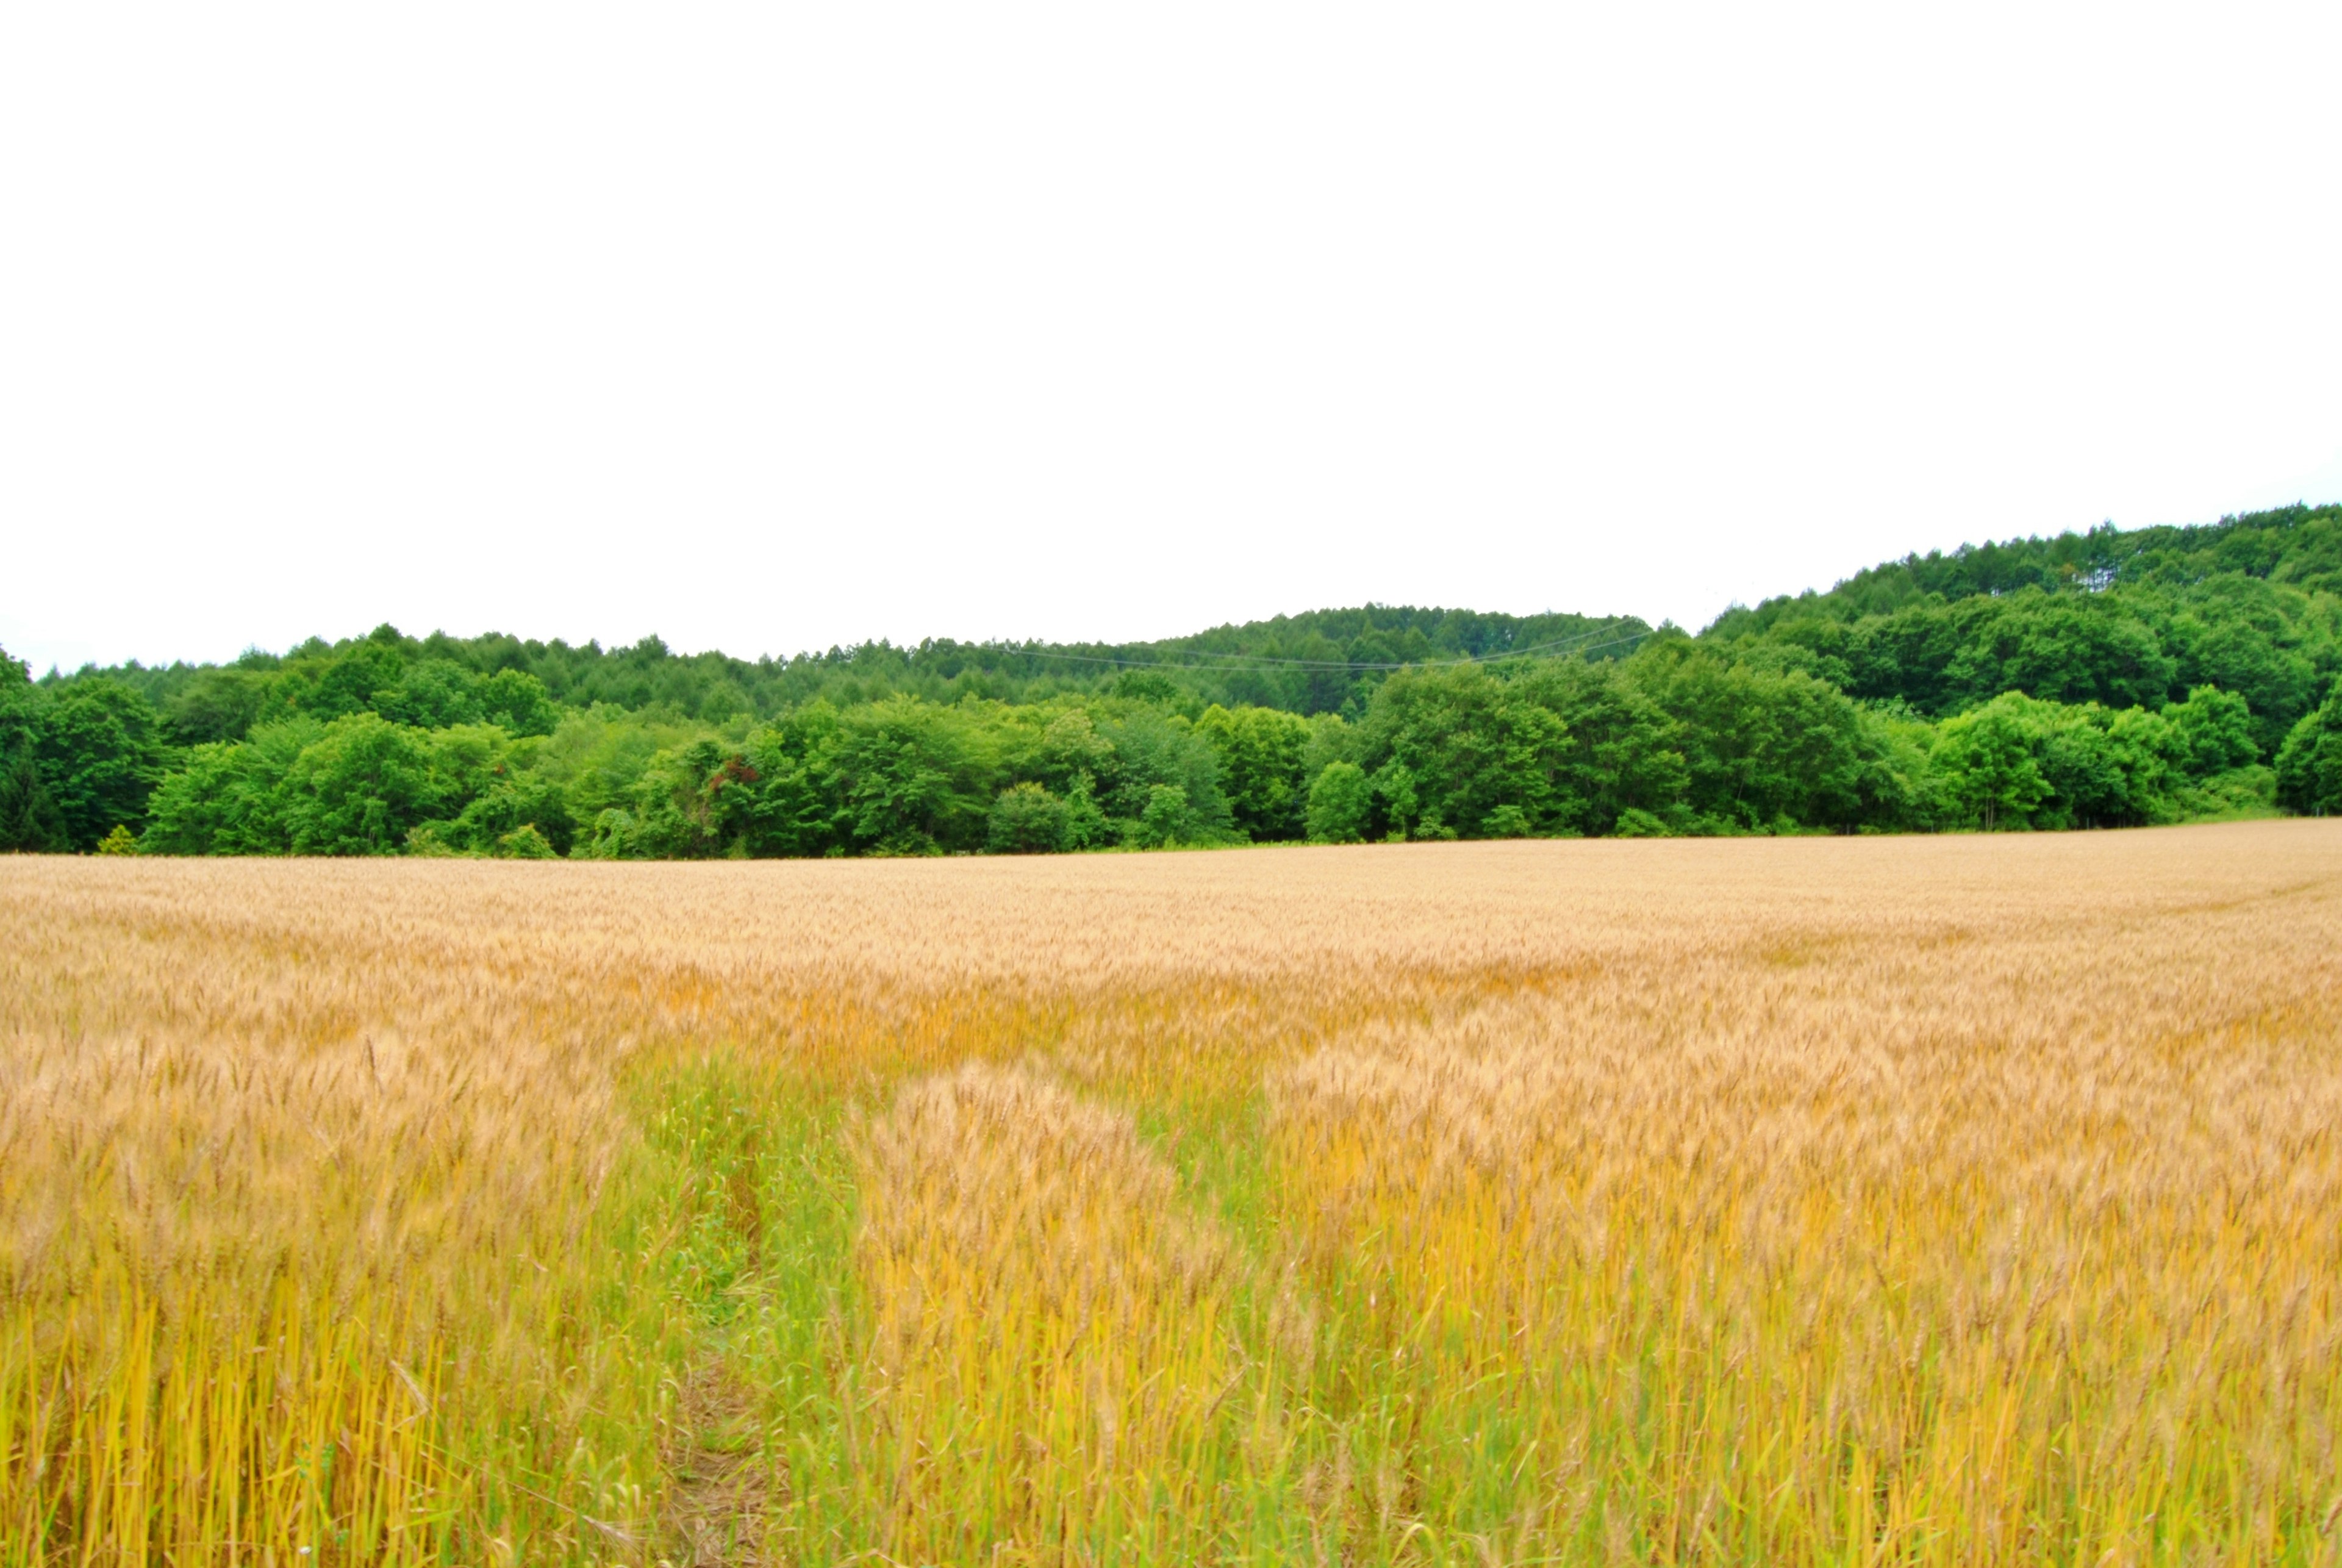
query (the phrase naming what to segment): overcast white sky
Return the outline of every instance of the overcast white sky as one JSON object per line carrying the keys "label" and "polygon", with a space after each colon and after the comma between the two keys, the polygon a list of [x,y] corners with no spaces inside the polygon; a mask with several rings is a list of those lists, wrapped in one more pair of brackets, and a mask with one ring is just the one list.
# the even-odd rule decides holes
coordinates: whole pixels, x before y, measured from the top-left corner
{"label": "overcast white sky", "polygon": [[1296,5],[17,5],[0,12],[0,644],[35,664],[215,658],[378,624],[781,654],[876,637],[1136,637],[1365,600],[1706,620],[1731,601],[1818,585],[1904,550],[2096,524],[2198,521],[2270,502],[2342,498],[2342,7]]}

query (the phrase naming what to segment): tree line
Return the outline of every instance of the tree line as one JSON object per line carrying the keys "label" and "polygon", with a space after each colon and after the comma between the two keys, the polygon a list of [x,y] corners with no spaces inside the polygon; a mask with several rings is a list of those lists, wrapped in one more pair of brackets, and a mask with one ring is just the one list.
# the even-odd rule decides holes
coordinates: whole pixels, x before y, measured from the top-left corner
{"label": "tree line", "polygon": [[1832,589],[1730,611],[1696,637],[1629,618],[1516,617],[1381,606],[1289,616],[1154,644],[874,644],[788,660],[676,655],[651,638],[627,648],[376,632],[216,666],[120,667],[43,676],[0,654],[0,849],[202,854],[449,854],[629,858],[1061,851],[1262,842],[2091,827],[2342,807],[2342,506],[2256,514],[2195,529],[2100,530],[1891,562]]}

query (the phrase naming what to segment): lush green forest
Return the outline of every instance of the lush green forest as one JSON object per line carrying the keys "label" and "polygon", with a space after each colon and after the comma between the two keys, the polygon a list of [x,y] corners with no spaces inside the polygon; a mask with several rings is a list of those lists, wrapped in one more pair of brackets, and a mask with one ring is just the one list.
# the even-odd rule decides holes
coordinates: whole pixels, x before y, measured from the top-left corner
{"label": "lush green forest", "polygon": [[1279,841],[2096,827],[2342,807],[2342,505],[2255,513],[2197,527],[2093,531],[1910,557],[1862,571],[1829,591],[1733,608],[1696,636],[1629,617],[1529,616],[1382,606],[1307,613],[1154,644],[874,644],[784,659],[675,654],[655,637],[628,647],[375,632],[213,666],[87,668],[40,677],[0,654],[0,849],[149,854],[561,855],[609,858],[1058,851]]}

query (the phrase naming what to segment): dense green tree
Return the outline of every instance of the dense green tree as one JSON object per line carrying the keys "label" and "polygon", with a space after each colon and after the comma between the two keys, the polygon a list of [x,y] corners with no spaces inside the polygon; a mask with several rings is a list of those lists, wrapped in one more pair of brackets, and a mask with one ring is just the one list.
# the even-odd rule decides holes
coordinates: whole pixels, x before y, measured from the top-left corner
{"label": "dense green tree", "polygon": [[2287,808],[2307,814],[2325,815],[2342,814],[2342,680],[2338,680],[2318,707],[2300,719],[2284,742],[2276,766],[2277,798]]}
{"label": "dense green tree", "polygon": [[119,824],[136,830],[145,822],[147,799],[165,773],[167,757],[160,719],[145,697],[124,684],[107,678],[75,682],[53,696],[39,711],[35,751],[40,773],[71,848],[86,853]]}
{"label": "dense green tree", "polygon": [[13,729],[0,717],[0,853],[61,853],[72,847],[64,819],[48,790],[40,770],[33,736]]}
{"label": "dense green tree", "polygon": [[1370,826],[1374,798],[1365,771],[1353,762],[1336,761],[1326,764],[1311,786],[1306,809],[1309,841],[1319,844],[1350,844],[1363,841]]}
{"label": "dense green tree", "polygon": [[45,694],[30,683],[26,667],[0,649],[0,853],[56,853],[71,848],[67,824],[50,792],[39,761]]}
{"label": "dense green tree", "polygon": [[298,714],[325,720],[373,711],[378,694],[392,694],[400,688],[405,674],[405,662],[397,647],[376,637],[337,650],[313,644],[296,651],[275,674],[260,714],[262,723]]}
{"label": "dense green tree", "polygon": [[1303,769],[1311,733],[1309,723],[1295,714],[1257,706],[1243,706],[1231,710],[1214,704],[1197,718],[1195,730],[1214,746],[1218,757],[1220,782],[1229,802],[1234,825],[1257,842],[1293,839],[1305,835],[1307,781]]}
{"label": "dense green tree", "polygon": [[[1110,749],[1096,776],[1096,798],[1117,841],[1145,843],[1167,818],[1176,818],[1178,843],[1217,844],[1236,839],[1232,811],[1219,782],[1217,754],[1184,717],[1142,705],[1099,715],[1094,727]],[[1160,790],[1175,790],[1183,804],[1175,809]]]}
{"label": "dense green tree", "polygon": [[2126,602],[2086,594],[2055,595],[2032,588],[2003,602],[1971,601],[1991,612],[1970,616],[1966,635],[1943,672],[1947,694],[1956,702],[1976,702],[2012,689],[2057,702],[2096,702],[2111,706],[2161,705],[2172,688],[2177,662],[2165,651],[2153,629],[2133,614]]}
{"label": "dense green tree", "polygon": [[1935,727],[1897,706],[1863,708],[1858,714],[1856,738],[1859,828],[1870,831],[1912,831],[1938,829],[1947,822],[1943,778],[1933,755],[1937,736]]}
{"label": "dense green tree", "polygon": [[1085,706],[1062,706],[1037,710],[1033,713],[1034,733],[1016,747],[1012,768],[1068,797],[1083,787],[1094,795],[1100,777],[1112,779],[1117,772],[1117,755],[1113,743],[1098,730],[1096,717]]}
{"label": "dense green tree", "polygon": [[[409,834],[409,848],[418,852],[443,851],[455,854],[535,857],[535,846],[542,843],[551,854],[566,855],[575,843],[575,823],[561,788],[550,780],[519,768],[499,764],[489,769],[494,780],[472,797],[454,817],[423,823]],[[524,832],[533,836],[525,841],[514,838]]]}
{"label": "dense green tree", "polygon": [[1131,842],[1144,848],[1161,849],[1200,841],[1203,835],[1199,832],[1193,804],[1185,788],[1173,784],[1156,784],[1148,786],[1146,802],[1128,835]]}
{"label": "dense green tree", "polygon": [[2251,710],[2250,732],[2257,751],[2272,754],[2293,724],[2315,704],[2320,685],[2315,655],[2322,641],[2315,618],[2315,605],[2298,591],[2250,578],[2234,577],[2206,584],[2175,604],[2164,633],[2177,663],[2177,683],[2190,688],[2211,684],[2244,699]]}
{"label": "dense green tree", "polygon": [[826,754],[827,779],[842,838],[856,849],[886,854],[928,854],[979,848],[984,842],[996,774],[990,737],[968,710],[898,698],[843,713]]}
{"label": "dense green tree", "polygon": [[632,814],[621,807],[607,807],[598,812],[578,833],[572,852],[573,858],[595,860],[614,860],[646,857],[635,832],[635,820]]}
{"label": "dense green tree", "polygon": [[243,742],[198,745],[186,754],[182,769],[166,778],[152,798],[149,824],[141,844],[149,853],[181,854],[284,854],[292,853],[293,838],[285,784],[296,759],[323,732],[317,722],[302,718],[254,729]]}
{"label": "dense green tree", "polygon": [[282,774],[266,779],[257,795],[249,788],[256,748],[245,742],[215,742],[194,746],[150,799],[150,823],[142,839],[147,853],[175,854],[284,854],[290,837],[262,827],[264,818],[273,824],[277,816],[276,795]]}
{"label": "dense green tree", "polygon": [[2157,819],[2166,800],[2171,761],[2185,750],[2166,719],[2138,707],[2114,713],[2093,704],[2055,706],[2036,704],[2032,709],[2043,777],[2051,786],[2052,818],[2040,825],[2083,827],[2137,825]]}
{"label": "dense green tree", "polygon": [[1112,694],[1126,700],[1150,704],[1171,711],[1180,711],[1192,700],[1191,691],[1164,671],[1146,669],[1125,670],[1114,679]]}
{"label": "dense green tree", "polygon": [[753,855],[816,856],[842,846],[835,807],[828,792],[828,759],[838,732],[838,714],[826,702],[817,700],[776,724],[756,732],[746,742],[746,757],[754,774],[745,803],[746,849]]}
{"label": "dense green tree", "polygon": [[403,851],[410,833],[448,804],[428,733],[390,723],[374,713],[360,711],[335,719],[292,761],[283,785],[283,811],[293,854],[321,855],[381,855]]}
{"label": "dense green tree", "polygon": [[504,669],[479,679],[474,690],[483,718],[515,736],[525,737],[551,734],[562,716],[540,681],[525,671]]}
{"label": "dense green tree", "polygon": [[2034,813],[2055,793],[2035,756],[2035,734],[2023,697],[2006,697],[1949,720],[1944,726],[1937,754],[1950,806],[1970,824],[1989,830],[2028,825]]}
{"label": "dense green tree", "polygon": [[1068,848],[1072,824],[1067,803],[1037,782],[1026,781],[1001,793],[988,819],[986,847],[993,854],[1031,854],[1057,853]]}
{"label": "dense green tree", "polygon": [[1865,798],[1861,719],[1853,704],[1829,684],[1804,673],[1722,658],[1686,638],[1649,644],[1628,665],[1628,675],[1642,693],[1674,722],[1682,739],[1687,782],[1685,803],[1695,821],[1708,831],[1769,830],[1803,826],[1850,829],[1862,824]]}
{"label": "dense green tree", "polygon": [[1625,674],[1626,665],[1574,659],[1532,664],[1515,679],[1517,694],[1552,712],[1566,726],[1565,747],[1556,774],[1560,789],[1553,826],[1557,831],[1590,835],[1609,834],[1624,812],[1641,811],[1666,821],[1683,817],[1689,784],[1681,725]]}
{"label": "dense green tree", "polygon": [[2173,725],[2178,747],[2177,763],[2189,775],[2207,777],[2252,764],[2262,754],[2254,736],[2254,726],[2249,704],[2243,696],[2211,685],[2193,686],[2184,702],[2166,705],[2162,716]]}
{"label": "dense green tree", "polygon": [[1092,782],[1086,777],[1076,779],[1066,797],[1066,848],[1076,850],[1105,847],[1116,842],[1114,826],[1096,800]]}
{"label": "dense green tree", "polygon": [[481,723],[483,713],[476,691],[477,678],[459,664],[445,659],[430,659],[405,666],[396,681],[367,694],[364,707],[395,724],[421,728],[441,728]]}
{"label": "dense green tree", "polygon": [[629,806],[635,790],[661,753],[686,745],[705,733],[696,726],[598,704],[587,712],[567,714],[535,754],[535,770],[562,787],[575,822],[592,824],[602,811]]}
{"label": "dense green tree", "polygon": [[761,775],[742,752],[705,738],[677,750],[660,754],[635,790],[629,853],[652,858],[696,859],[746,854]]}
{"label": "dense green tree", "polygon": [[492,858],[546,860],[560,858],[562,852],[532,823],[526,823],[497,837],[488,853]]}
{"label": "dense green tree", "polygon": [[1553,831],[1562,825],[1573,804],[1564,782],[1568,727],[1525,690],[1499,680],[1479,664],[1457,664],[1397,672],[1376,689],[1360,729],[1364,758],[1371,764],[1388,826],[1411,837],[1478,837]]}
{"label": "dense green tree", "polygon": [[1953,808],[1969,824],[1987,827],[2090,827],[2133,825],[2162,819],[2173,811],[2171,787],[2188,754],[2187,739],[2174,723],[2139,707],[2114,712],[2096,704],[2061,704],[2010,693],[1944,724],[1937,757]]}
{"label": "dense green tree", "polygon": [[202,669],[195,673],[164,704],[163,711],[171,739],[183,745],[243,740],[260,714],[272,677],[268,673],[230,666]]}

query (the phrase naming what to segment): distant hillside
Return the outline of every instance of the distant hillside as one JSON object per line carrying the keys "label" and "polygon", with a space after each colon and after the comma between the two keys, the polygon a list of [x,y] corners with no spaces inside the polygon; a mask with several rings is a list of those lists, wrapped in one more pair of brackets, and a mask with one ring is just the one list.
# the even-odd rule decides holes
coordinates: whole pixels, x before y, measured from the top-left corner
{"label": "distant hillside", "polygon": [[1962,546],[1950,553],[1917,554],[1862,570],[1827,591],[1767,599],[1756,607],[1729,609],[1707,631],[1731,638],[1791,619],[1815,616],[1842,621],[1885,614],[1932,597],[1947,601],[2023,590],[2100,589],[2119,584],[2189,585],[2228,573],[2327,593],[2342,593],[2342,504],[2298,505],[2232,516],[2210,524],[2118,529],[2109,524],[2079,533]]}
{"label": "distant hillside", "polygon": [[1198,711],[1213,703],[1274,707],[1306,714],[1361,712],[1365,699],[1391,670],[1446,659],[1582,654],[1597,660],[1626,654],[1653,629],[1639,618],[1552,614],[1526,617],[1463,610],[1373,605],[1285,615],[1161,641],[1113,644],[971,643],[938,638],[903,647],[881,641],[787,658],[741,659],[716,652],[679,655],[656,636],[613,649],[491,634],[471,638],[408,635],[386,625],[362,639],[312,640],[281,655],[255,652],[225,668],[182,664],[90,669],[47,683],[105,675],[137,688],[166,718],[182,742],[233,738],[249,718],[242,696],[285,667],[324,664],[365,648],[389,651],[405,664],[443,660],[479,676],[516,670],[536,677],[555,702],[584,708],[598,703],[713,723],[743,714],[769,719],[820,697],[843,706],[898,694],[945,703],[968,696],[1026,703],[1061,694],[1116,691]]}
{"label": "distant hillside", "polygon": [[1035,852],[1279,841],[2096,827],[2342,806],[2342,506],[2251,514],[2201,527],[2097,531],[1905,557],[1817,592],[1730,611],[1697,636],[1636,619],[1377,606],[1311,612],[1150,643],[866,644],[786,659],[676,654],[655,636],[624,648],[396,631],[245,656],[229,666],[96,669],[37,681],[0,654],[0,849],[225,854],[519,854],[627,858]]}
{"label": "distant hillside", "polygon": [[2154,707],[2199,685],[2215,685],[2249,701],[2257,745],[2267,756],[2335,683],[2342,649],[2342,504],[2246,514],[2201,526],[2113,529],[1964,547],[1870,567],[1832,588],[1728,611],[1701,634],[1703,642],[1819,675],[1857,699],[1901,704],[1922,715],[1951,715],[2012,690],[2058,702]]}

